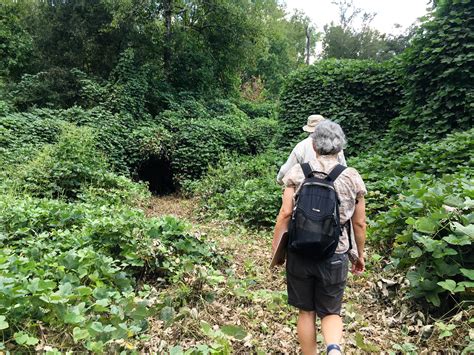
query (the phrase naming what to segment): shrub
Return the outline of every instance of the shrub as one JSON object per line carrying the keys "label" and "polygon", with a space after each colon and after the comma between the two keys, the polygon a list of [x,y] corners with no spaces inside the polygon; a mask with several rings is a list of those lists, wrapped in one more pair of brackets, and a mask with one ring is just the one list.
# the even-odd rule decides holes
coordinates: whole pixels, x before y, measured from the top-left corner
{"label": "shrub", "polygon": [[420,27],[414,37],[411,45],[402,56],[402,71],[404,92],[403,107],[400,117],[393,121],[391,125],[389,145],[412,144],[420,141],[433,140],[444,136],[454,130],[464,130],[469,129],[473,126],[474,108],[474,97],[473,93],[474,71],[472,63],[474,56],[471,46],[474,41],[474,19],[471,15],[474,11],[474,2],[468,1],[445,0],[439,3],[435,11]]}
{"label": "shrub", "polygon": [[95,148],[95,138],[90,128],[78,128],[72,125],[64,126],[64,130],[56,144],[44,146],[35,159],[21,167],[18,173],[18,178],[23,184],[25,190],[38,197],[46,197],[75,199],[78,193],[87,186],[104,187],[115,187],[114,176],[108,170],[108,165],[103,157]]}
{"label": "shrub", "polygon": [[474,287],[473,238],[474,225],[472,219],[473,207],[472,202],[474,187],[471,179],[463,174],[446,176],[439,180],[429,182],[425,179],[414,177],[409,181],[409,188],[399,194],[389,210],[377,216],[371,227],[371,236],[379,240],[393,240],[392,266],[405,271],[411,287],[410,295],[415,298],[424,297],[437,308],[443,303],[443,311],[449,310],[453,305],[452,300],[461,298],[466,295],[465,290]]}
{"label": "shrub", "polygon": [[182,182],[199,178],[206,172],[209,166],[217,163],[221,154],[226,152],[231,153],[245,154],[261,152],[270,146],[278,129],[276,120],[263,118],[251,120],[233,104],[227,101],[218,101],[210,102],[208,106],[204,106],[201,102],[194,100],[187,100],[181,105],[174,104],[174,111],[166,110],[156,118],[174,137],[174,144],[170,158],[171,166],[174,178],[178,186],[182,185]]}
{"label": "shrub", "polygon": [[11,86],[8,95],[12,103],[21,110],[25,110],[34,107],[43,107],[64,108],[72,106],[79,98],[80,85],[73,73],[69,70],[58,67],[54,67],[44,71],[33,74],[24,74],[20,82]]}
{"label": "shrub", "polygon": [[0,288],[0,311],[2,318],[3,339],[11,343],[16,340],[17,349],[32,350],[42,332],[36,325],[39,321],[48,327],[48,344],[54,345],[57,335],[61,338],[60,343],[71,349],[99,352],[119,350],[118,339],[133,339],[146,330],[150,303],[142,298],[147,296],[147,288],[138,292],[136,281],[139,277],[160,277],[168,280],[179,279],[194,265],[212,266],[222,262],[222,257],[215,252],[215,246],[203,237],[199,239],[188,233],[189,226],[171,217],[165,217],[161,219],[147,219],[142,212],[121,204],[113,204],[69,203],[57,200],[38,199],[25,196],[0,195],[0,252],[2,288]]}
{"label": "shrub", "polygon": [[6,116],[0,117],[0,128],[6,133],[0,137],[0,148],[12,150],[28,145],[39,145],[56,142],[58,136],[65,122],[57,119],[49,115],[43,119],[38,116],[35,112],[30,113],[12,113]]}
{"label": "shrub", "polygon": [[392,204],[396,202],[398,193],[409,187],[409,183],[416,172],[424,173],[423,177],[427,183],[446,174],[456,173],[464,170],[468,171],[474,167],[474,161],[471,153],[474,148],[474,129],[465,132],[452,134],[437,142],[420,144],[407,153],[392,155],[386,152],[364,154],[349,160],[349,165],[355,167],[361,174],[368,188],[367,205],[369,217],[391,208]]}
{"label": "shrub", "polygon": [[224,156],[216,167],[211,167],[207,175],[200,181],[191,185],[191,192],[201,200],[201,206],[206,213],[219,214],[224,218],[237,220],[253,227],[269,226],[273,225],[280,206],[282,189],[276,184],[276,174],[281,162],[276,152],[268,152],[254,157],[246,157]]}
{"label": "shrub", "polygon": [[301,128],[310,114],[320,114],[341,124],[348,138],[348,153],[352,154],[364,151],[378,140],[388,126],[390,120],[398,115],[402,90],[400,85],[396,62],[392,61],[383,63],[361,60],[323,60],[296,72],[290,76],[282,92],[279,120],[284,124],[285,137],[294,138],[301,132]]}
{"label": "shrub", "polygon": [[281,131],[279,122],[272,118],[260,117],[252,120],[248,123],[245,129],[245,133],[250,152],[252,154],[257,154],[262,153],[270,147],[274,146],[279,141],[278,139],[280,136]]}
{"label": "shrub", "polygon": [[248,117],[252,119],[260,117],[272,118],[276,118],[277,114],[277,106],[275,102],[271,101],[256,102],[244,100],[235,101],[238,108],[247,114]]}

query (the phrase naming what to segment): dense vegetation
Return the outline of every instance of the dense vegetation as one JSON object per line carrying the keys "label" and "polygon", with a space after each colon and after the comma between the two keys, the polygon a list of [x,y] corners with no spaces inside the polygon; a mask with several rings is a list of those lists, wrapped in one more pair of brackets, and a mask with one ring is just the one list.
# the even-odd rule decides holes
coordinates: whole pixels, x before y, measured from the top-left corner
{"label": "dense vegetation", "polygon": [[291,137],[301,131],[301,118],[307,117],[316,112],[343,124],[345,132],[352,143],[349,147],[349,152],[362,152],[377,142],[376,135],[382,135],[387,128],[391,120],[399,114],[402,88],[401,88],[399,75],[394,62],[377,63],[372,61],[344,60],[321,60],[315,65],[296,72],[288,79],[281,98],[281,106],[280,119],[285,125],[285,134]]}
{"label": "dense vegetation", "polygon": [[[167,327],[175,318],[175,312],[195,300],[215,297],[205,288],[222,282],[223,274],[234,275],[219,246],[174,217],[149,218],[144,211],[152,193],[177,193],[196,199],[196,214],[237,221],[242,228],[267,229],[273,225],[281,200],[281,188],[275,183],[276,172],[286,158],[309,114],[318,113],[341,123],[349,138],[348,163],[360,171],[368,187],[369,242],[377,272],[401,276],[409,282],[400,294],[415,301],[434,317],[468,307],[474,286],[473,134],[473,2],[461,0],[441,0],[410,40],[388,42],[368,28],[356,34],[348,22],[326,28],[324,60],[304,64],[314,52],[317,33],[304,14],[297,12],[288,17],[276,0],[252,1],[101,1],[90,4],[71,0],[38,2],[3,2],[0,6],[0,265],[0,351],[67,350],[101,352],[141,349],[148,336],[150,316],[160,318]],[[247,333],[234,324],[215,329],[203,321],[199,335],[216,341],[211,345],[189,346],[188,353],[226,353],[232,350],[228,337],[242,340]],[[349,36],[361,55],[352,56],[337,38]],[[372,53],[370,47],[362,48],[368,35],[383,48]],[[455,349],[473,349],[470,339],[460,339]],[[391,58],[406,47],[401,55]]]}
{"label": "dense vegetation", "polygon": [[[436,97],[448,95],[443,77],[449,73],[454,81],[473,76],[472,66],[468,69],[472,54],[460,55],[458,61],[443,61],[443,71],[437,72],[437,59],[423,63],[430,74],[403,75],[403,71],[420,64],[418,56],[430,53],[429,42],[436,46],[443,41],[433,40],[435,28],[444,36],[437,24],[444,23],[443,31],[456,33],[463,37],[471,35],[472,2],[444,2],[436,11],[433,17],[421,27],[414,39],[414,44],[400,60],[382,63],[345,61],[321,61],[292,75],[286,85],[282,97],[280,119],[285,125],[286,135],[298,132],[302,123],[301,117],[317,112],[339,121],[347,132],[349,139],[349,152],[358,157],[350,158],[348,162],[360,171],[368,187],[369,239],[373,248],[385,258],[385,269],[405,273],[410,285],[407,296],[429,303],[433,312],[443,314],[457,305],[468,301],[472,295],[474,258],[472,251],[473,235],[473,152],[474,132],[468,106],[472,106],[472,98],[464,95],[463,85],[471,86],[471,81],[462,81],[459,93],[454,94],[462,112],[452,115],[453,101],[436,100],[437,111],[425,116],[418,114],[424,110],[430,110]],[[289,149],[283,152],[268,152],[256,159],[225,160],[197,184],[195,192],[199,194],[205,209],[222,214],[227,218],[233,217],[252,225],[271,226],[279,206],[282,191],[275,188],[275,171],[289,153]],[[431,90],[430,101],[419,101],[423,97],[413,89],[418,86]],[[406,118],[416,116],[416,124],[425,129],[414,129],[414,121]],[[419,143],[416,135],[422,135],[429,143]],[[426,80],[440,82],[440,86],[426,85]],[[239,171],[239,179],[232,178],[233,171]],[[253,200],[259,208],[250,208]],[[455,50],[465,51],[464,44]],[[410,129],[403,123],[409,121]]]}

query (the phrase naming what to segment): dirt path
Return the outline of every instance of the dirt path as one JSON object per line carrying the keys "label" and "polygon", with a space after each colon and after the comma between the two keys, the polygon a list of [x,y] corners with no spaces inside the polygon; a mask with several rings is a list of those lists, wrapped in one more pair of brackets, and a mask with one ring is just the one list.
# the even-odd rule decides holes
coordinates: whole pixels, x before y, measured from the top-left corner
{"label": "dirt path", "polygon": [[[210,344],[222,341],[218,328],[227,325],[235,325],[247,331],[244,339],[230,341],[231,351],[235,353],[297,353],[298,345],[296,337],[296,310],[286,305],[286,288],[284,280],[284,269],[269,270],[271,231],[259,232],[249,230],[233,222],[211,221],[204,222],[197,219],[195,202],[175,197],[169,197],[153,198],[150,204],[149,215],[158,216],[166,214],[174,215],[191,223],[194,231],[207,234],[213,240],[230,256],[229,265],[220,275],[216,275],[211,284],[204,284],[198,279],[186,280],[186,284],[170,292],[177,297],[185,293],[191,301],[178,312],[183,315],[171,324],[158,320],[152,322],[152,337],[148,342],[150,351],[162,351],[174,345],[181,345],[184,349],[199,344]],[[343,343],[346,353],[377,352],[394,352],[399,347],[420,351],[433,328],[425,325],[429,319],[422,313],[411,309],[396,296],[402,280],[388,280],[373,271],[376,267],[369,262],[367,275],[357,278],[350,276],[345,296],[344,315],[345,331]],[[214,333],[205,335],[202,326],[203,320],[212,327]],[[319,351],[324,351],[322,337],[318,335]]]}

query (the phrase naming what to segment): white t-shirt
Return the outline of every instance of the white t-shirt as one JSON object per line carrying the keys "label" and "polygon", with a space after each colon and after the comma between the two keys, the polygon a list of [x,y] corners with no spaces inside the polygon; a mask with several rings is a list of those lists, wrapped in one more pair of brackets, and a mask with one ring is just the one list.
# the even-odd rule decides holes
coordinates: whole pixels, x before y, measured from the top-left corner
{"label": "white t-shirt", "polygon": [[[287,161],[281,167],[277,176],[277,180],[278,184],[283,185],[283,178],[294,165],[305,163],[311,161],[316,160],[316,152],[314,151],[312,138],[310,136],[298,143],[292,151]],[[338,156],[338,162],[346,167],[347,165],[342,149]]]}

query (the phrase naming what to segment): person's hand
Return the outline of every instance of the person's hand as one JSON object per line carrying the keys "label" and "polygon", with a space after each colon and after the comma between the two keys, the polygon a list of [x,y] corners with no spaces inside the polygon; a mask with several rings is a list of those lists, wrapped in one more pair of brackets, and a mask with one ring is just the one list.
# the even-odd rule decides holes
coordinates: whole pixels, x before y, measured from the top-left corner
{"label": "person's hand", "polygon": [[361,257],[360,257],[356,260],[353,262],[351,272],[356,275],[360,275],[365,269],[365,261],[363,256]]}

